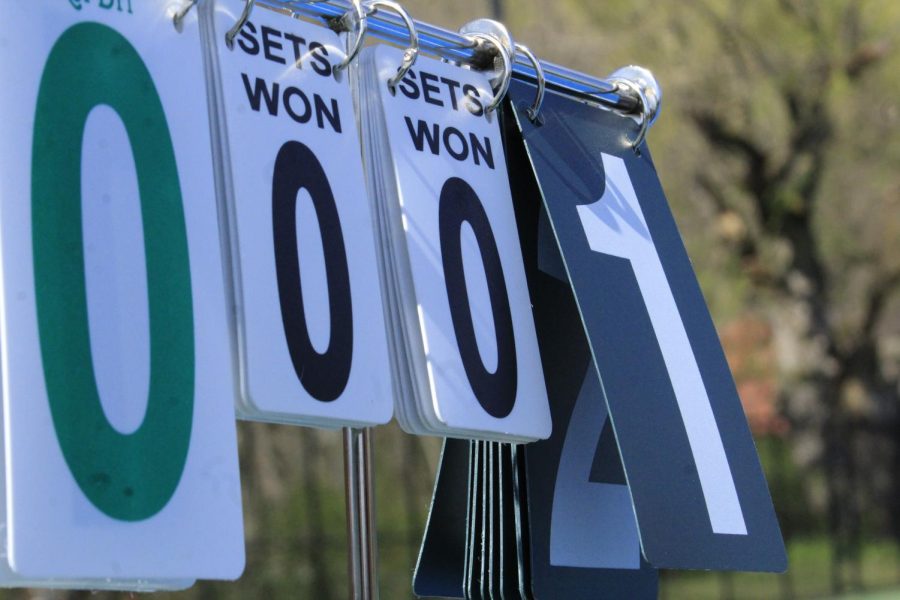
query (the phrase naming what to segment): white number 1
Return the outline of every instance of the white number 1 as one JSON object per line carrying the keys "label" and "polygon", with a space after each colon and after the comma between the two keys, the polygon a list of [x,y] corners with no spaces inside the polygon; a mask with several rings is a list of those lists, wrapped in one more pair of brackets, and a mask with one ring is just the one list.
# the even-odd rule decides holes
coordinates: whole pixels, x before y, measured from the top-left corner
{"label": "white number 1", "polygon": [[576,207],[592,251],[630,260],[666,365],[696,465],[713,532],[720,534],[747,535],[746,526],[733,479],[706,389],[685,329],[624,162],[621,158],[603,154],[602,158],[606,176],[606,188],[602,197],[594,203]]}

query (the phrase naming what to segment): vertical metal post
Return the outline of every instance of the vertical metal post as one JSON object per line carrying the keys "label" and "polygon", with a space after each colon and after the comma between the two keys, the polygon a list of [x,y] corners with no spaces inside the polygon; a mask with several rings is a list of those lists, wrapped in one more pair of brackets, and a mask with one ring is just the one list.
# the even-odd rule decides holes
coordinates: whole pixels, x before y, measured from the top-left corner
{"label": "vertical metal post", "polygon": [[372,451],[371,430],[344,428],[343,433],[345,465],[344,473],[345,477],[348,544],[348,563],[351,597],[355,600],[378,600],[377,553],[377,543],[374,502],[374,472],[372,464]]}
{"label": "vertical metal post", "polygon": [[345,492],[345,498],[348,544],[348,570],[350,589],[350,597],[354,600],[362,600],[364,596],[362,560],[363,561],[361,534],[359,523],[360,508],[358,499],[360,487],[359,470],[357,451],[357,444],[358,430],[346,428],[343,431]]}
{"label": "vertical metal post", "polygon": [[361,524],[364,557],[363,566],[364,579],[367,589],[366,600],[379,600],[377,554],[377,533],[374,490],[374,473],[372,431],[369,427],[362,430],[358,443],[359,453],[360,477],[362,485],[360,492]]}
{"label": "vertical metal post", "polygon": [[491,14],[491,18],[498,21],[502,21],[504,17],[504,11],[503,0],[490,0]]}

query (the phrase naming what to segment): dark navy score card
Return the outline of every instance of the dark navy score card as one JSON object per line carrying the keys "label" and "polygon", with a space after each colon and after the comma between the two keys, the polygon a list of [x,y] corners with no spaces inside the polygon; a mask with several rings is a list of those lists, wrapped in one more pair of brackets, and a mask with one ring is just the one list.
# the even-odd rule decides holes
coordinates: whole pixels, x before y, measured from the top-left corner
{"label": "dark navy score card", "polygon": [[630,119],[562,96],[548,95],[541,114],[542,125],[532,124],[525,112],[533,98],[534,88],[514,81],[510,94],[549,222],[548,230],[558,243],[564,272],[574,293],[599,378],[595,393],[604,395],[635,511],[643,555],[655,568],[686,568],[783,572],[787,566],[784,545],[760,463],[722,347],[648,152],[634,153],[629,144],[636,128]]}
{"label": "dark navy score card", "polygon": [[524,457],[531,595],[539,600],[566,598],[570,600],[594,600],[628,598],[656,598],[658,591],[658,574],[642,557],[637,522],[607,408],[577,306],[519,132],[514,123],[507,123],[505,140],[510,171],[519,175],[511,181],[518,225],[554,427],[550,439],[523,446],[520,452]]}

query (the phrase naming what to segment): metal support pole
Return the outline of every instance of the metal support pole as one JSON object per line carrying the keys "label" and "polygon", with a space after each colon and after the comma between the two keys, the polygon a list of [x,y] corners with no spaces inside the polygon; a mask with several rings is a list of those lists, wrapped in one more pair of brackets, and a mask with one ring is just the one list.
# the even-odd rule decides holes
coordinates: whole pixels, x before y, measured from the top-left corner
{"label": "metal support pole", "polygon": [[362,487],[360,501],[361,506],[362,540],[366,543],[363,547],[365,558],[363,565],[364,579],[367,585],[367,600],[379,600],[378,569],[377,530],[374,491],[374,473],[372,431],[369,427],[363,430],[359,439],[360,466]]}
{"label": "metal support pole", "polygon": [[348,547],[348,563],[351,598],[355,600],[379,600],[377,569],[377,543],[374,502],[374,472],[372,466],[372,445],[370,429],[355,429],[345,428],[343,432],[345,465],[344,472],[345,477]]}
{"label": "metal support pole", "polygon": [[358,500],[360,487],[358,458],[356,450],[357,446],[356,439],[359,431],[345,427],[343,431],[344,454],[345,498],[348,544],[348,570],[350,589],[350,599],[355,600],[362,600],[364,596],[362,560],[363,562],[361,534],[359,523],[360,508]]}
{"label": "metal support pole", "polygon": [[504,17],[504,11],[503,0],[490,0],[491,12],[491,18],[499,21],[503,21]]}

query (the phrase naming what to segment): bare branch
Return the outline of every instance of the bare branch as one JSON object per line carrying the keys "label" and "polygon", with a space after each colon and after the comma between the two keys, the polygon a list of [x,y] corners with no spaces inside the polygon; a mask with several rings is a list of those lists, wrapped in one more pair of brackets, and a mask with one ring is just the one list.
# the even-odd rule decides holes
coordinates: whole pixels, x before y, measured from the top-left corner
{"label": "bare branch", "polygon": [[879,64],[890,54],[892,47],[889,41],[885,40],[864,44],[857,46],[855,51],[851,55],[844,66],[844,70],[847,76],[852,80],[858,79],[871,68]]}
{"label": "bare branch", "polygon": [[869,338],[873,336],[890,299],[893,293],[900,288],[900,269],[881,278],[873,287],[866,303],[865,316],[860,328],[860,338]]}
{"label": "bare branch", "polygon": [[770,186],[769,163],[769,158],[766,152],[751,138],[729,128],[716,116],[709,112],[695,112],[690,115],[700,131],[710,144],[718,148],[736,155],[747,162],[747,171],[744,178],[744,185],[755,199],[760,220],[762,224],[769,223],[771,216],[771,212],[768,201]]}

